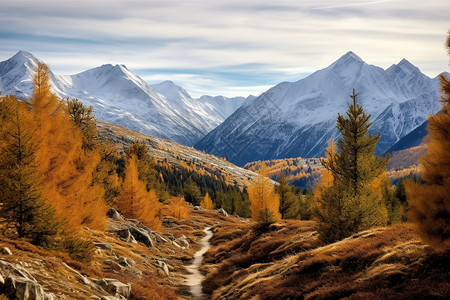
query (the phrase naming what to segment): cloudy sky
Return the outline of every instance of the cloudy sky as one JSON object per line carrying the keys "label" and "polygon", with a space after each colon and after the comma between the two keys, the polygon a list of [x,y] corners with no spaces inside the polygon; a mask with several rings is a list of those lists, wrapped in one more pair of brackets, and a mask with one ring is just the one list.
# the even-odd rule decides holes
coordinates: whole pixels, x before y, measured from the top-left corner
{"label": "cloudy sky", "polygon": [[386,68],[405,57],[429,76],[434,77],[442,71],[448,71],[449,60],[443,45],[449,26],[450,0],[381,0],[377,1],[361,0],[251,0],[186,0],[182,1],[162,0],[103,0],[76,0],[42,0],[36,1],[0,0],[0,61],[7,59],[20,50],[28,51],[48,63],[56,74],[74,74],[106,63],[123,64],[151,84],[166,80],[172,80],[184,87],[194,96],[205,94],[230,96],[256,94],[281,81],[296,81],[319,69],[326,67],[351,49],[368,63]]}

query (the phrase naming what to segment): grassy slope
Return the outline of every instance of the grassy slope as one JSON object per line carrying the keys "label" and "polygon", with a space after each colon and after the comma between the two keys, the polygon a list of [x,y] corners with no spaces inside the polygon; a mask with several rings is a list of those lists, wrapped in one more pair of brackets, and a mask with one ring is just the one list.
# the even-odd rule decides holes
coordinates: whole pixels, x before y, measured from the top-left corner
{"label": "grassy slope", "polygon": [[211,271],[204,281],[204,291],[211,294],[211,299],[336,299],[344,298],[357,299],[445,299],[450,293],[450,269],[448,265],[450,253],[434,253],[426,246],[419,241],[412,225],[406,224],[383,228],[377,228],[357,234],[340,242],[325,246],[319,246],[316,234],[313,230],[314,222],[288,221],[275,230],[260,234],[254,234],[248,225],[241,228],[229,228],[216,226],[215,230],[221,241],[226,241],[211,249],[207,254],[205,269]]}

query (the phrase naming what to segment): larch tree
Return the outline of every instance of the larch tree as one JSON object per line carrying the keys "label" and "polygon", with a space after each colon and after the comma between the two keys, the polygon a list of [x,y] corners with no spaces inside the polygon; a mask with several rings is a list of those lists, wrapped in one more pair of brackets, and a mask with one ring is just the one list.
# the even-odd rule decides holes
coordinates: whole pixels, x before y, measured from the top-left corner
{"label": "larch tree", "polygon": [[154,230],[159,230],[161,226],[161,217],[160,215],[162,206],[154,190],[147,191],[145,184],[139,178],[137,166],[137,159],[135,155],[133,155],[127,159],[124,174],[124,179],[121,190],[116,202],[117,208],[125,217],[130,218],[137,219],[150,228]]}
{"label": "larch tree", "polygon": [[249,197],[251,204],[250,208],[251,212],[252,219],[258,223],[263,226],[268,225],[281,219],[281,215],[279,211],[280,203],[279,195],[275,191],[270,182],[269,178],[267,178],[267,171],[264,162],[261,166],[258,176],[252,183],[248,190]]}
{"label": "larch tree", "polygon": [[14,228],[20,238],[29,238],[33,244],[47,245],[50,239],[58,234],[63,228],[62,223],[56,219],[54,210],[49,206],[45,204],[42,193],[42,188],[37,171],[37,163],[35,158],[36,144],[33,134],[31,115],[27,108],[26,102],[19,102],[13,95],[0,99],[2,108],[7,108],[8,111],[2,110],[1,115],[0,150],[2,154],[0,158],[0,185],[2,205],[0,211],[3,220]]}
{"label": "larch tree", "polygon": [[211,199],[211,198],[208,193],[206,193],[203,199],[200,204],[201,207],[205,209],[210,209],[208,210],[214,209],[214,205]]}
{"label": "larch tree", "polygon": [[[440,76],[442,110],[436,114],[429,117],[427,126],[428,134],[426,138],[427,152],[421,159],[420,163],[422,167],[423,173],[424,184],[416,183],[409,181],[406,186],[410,207],[409,214],[409,218],[417,224],[422,239],[436,250],[448,250],[450,247],[450,81],[443,73]],[[446,43],[449,56],[450,54],[450,30]]]}
{"label": "larch tree", "polygon": [[348,107],[347,117],[338,114],[337,127],[342,136],[337,143],[339,151],[333,154],[328,150],[327,159],[320,160],[325,168],[331,172],[333,180],[333,185],[323,191],[317,204],[316,215],[318,222],[318,229],[321,239],[325,242],[332,242],[346,237],[361,230],[380,225],[385,225],[387,221],[387,212],[381,194],[373,194],[371,188],[373,181],[384,172],[389,160],[389,155],[382,157],[374,156],[376,145],[379,139],[379,135],[373,136],[367,132],[371,124],[369,121],[370,115],[366,115],[362,107],[356,103],[357,95],[353,89],[352,99],[354,103]]}
{"label": "larch tree", "polygon": [[83,131],[71,121],[65,102],[57,98],[55,94],[51,92],[50,72],[46,64],[38,64],[37,68],[33,77],[33,94],[30,99],[37,144],[36,158],[39,162],[38,171],[43,188],[44,197],[55,209],[58,216],[67,220],[69,226],[76,229],[85,226],[96,229],[102,229],[107,224],[105,215],[107,207],[103,197],[104,190],[101,186],[93,184],[93,172],[100,159],[100,154],[96,151],[83,148]]}

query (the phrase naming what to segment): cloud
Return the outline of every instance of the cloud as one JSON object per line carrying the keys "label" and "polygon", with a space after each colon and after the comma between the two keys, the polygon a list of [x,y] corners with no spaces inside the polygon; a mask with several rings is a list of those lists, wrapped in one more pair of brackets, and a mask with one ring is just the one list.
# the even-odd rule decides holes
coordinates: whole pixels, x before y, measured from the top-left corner
{"label": "cloud", "polygon": [[124,64],[130,69],[148,80],[170,79],[184,86],[192,95],[199,96],[202,92],[229,95],[259,93],[261,88],[286,80],[297,80],[318,69],[325,67],[349,50],[353,50],[367,62],[386,68],[405,57],[427,74],[433,76],[447,69],[447,58],[443,44],[448,27],[449,1],[434,0],[424,1],[387,0],[383,1],[330,0],[302,1],[279,0],[275,2],[267,0],[243,1],[239,0],[217,1],[192,0],[188,1],[121,1],[117,0],[87,1],[37,1],[3,0],[0,12],[0,59],[6,59],[22,48],[49,63],[56,73],[73,74],[105,63]]}

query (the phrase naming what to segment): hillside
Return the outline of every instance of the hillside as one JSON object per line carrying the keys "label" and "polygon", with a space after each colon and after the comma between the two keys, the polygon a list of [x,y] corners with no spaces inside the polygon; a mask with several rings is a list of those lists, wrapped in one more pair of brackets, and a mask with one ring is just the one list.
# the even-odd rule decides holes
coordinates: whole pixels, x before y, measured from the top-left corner
{"label": "hillside", "polygon": [[101,122],[97,122],[98,135],[100,139],[107,139],[114,143],[122,153],[126,147],[133,143],[136,139],[145,140],[150,150],[149,155],[155,157],[158,161],[163,162],[167,161],[171,165],[177,168],[191,168],[199,172],[209,174],[213,176],[218,175],[226,179],[227,183],[243,188],[249,184],[249,181],[257,177],[256,173],[246,169],[237,166],[223,159],[207,153],[198,151],[192,147],[189,147],[164,139],[152,137],[115,125]]}
{"label": "hillside", "polygon": [[212,242],[214,246],[207,252],[203,269],[208,274],[203,283],[203,291],[209,295],[211,299],[401,299],[446,299],[450,292],[450,269],[448,263],[449,253],[435,253],[427,246],[420,242],[412,225],[406,224],[377,228],[361,232],[341,241],[323,246],[318,243],[313,221],[285,221],[280,224],[274,224],[268,232],[257,232],[250,230],[249,225],[239,228],[220,225],[213,227],[214,235]]}

